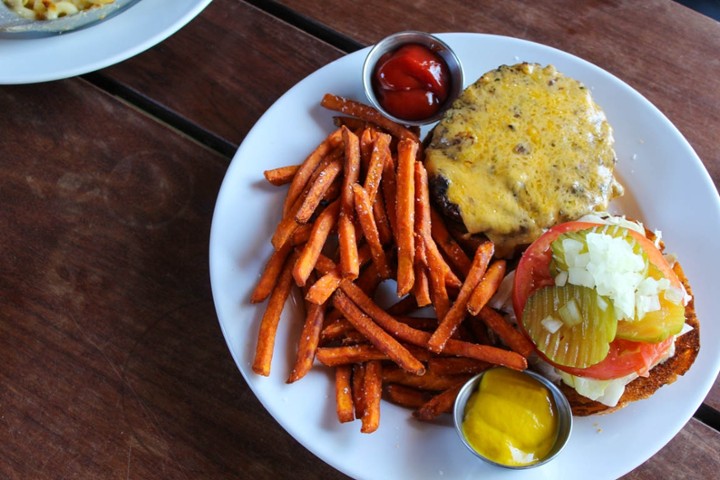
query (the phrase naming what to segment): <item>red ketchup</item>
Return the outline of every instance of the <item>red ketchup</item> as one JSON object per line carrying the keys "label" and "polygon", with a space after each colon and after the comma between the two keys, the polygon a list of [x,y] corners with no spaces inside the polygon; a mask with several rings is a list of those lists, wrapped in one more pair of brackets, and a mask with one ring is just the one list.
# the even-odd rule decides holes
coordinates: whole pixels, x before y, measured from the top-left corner
{"label": "red ketchup", "polygon": [[398,118],[408,120],[420,120],[430,117],[438,112],[447,97],[451,81],[448,66],[442,58],[425,46],[418,44],[408,44],[382,56],[375,69],[373,83],[374,89],[380,103],[387,112]]}

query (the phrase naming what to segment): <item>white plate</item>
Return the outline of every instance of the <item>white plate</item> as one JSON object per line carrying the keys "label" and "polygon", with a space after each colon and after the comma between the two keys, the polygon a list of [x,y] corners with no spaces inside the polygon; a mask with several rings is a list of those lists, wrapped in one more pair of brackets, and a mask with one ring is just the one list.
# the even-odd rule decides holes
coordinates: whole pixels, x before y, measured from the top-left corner
{"label": "white plate", "polygon": [[6,34],[0,37],[0,84],[20,84],[50,81],[79,75],[104,68],[125,60],[150,48],[167,38],[186,24],[203,10],[212,0],[142,0],[125,11],[94,25],[77,31],[35,38],[12,37]]}
{"label": "white plate", "polygon": [[616,207],[647,222],[648,227],[662,229],[668,249],[678,254],[695,291],[697,312],[701,322],[701,351],[692,369],[674,384],[663,388],[654,396],[608,416],[577,418],[570,442],[555,461],[533,470],[510,471],[483,464],[463,447],[447,419],[442,425],[424,424],[413,420],[408,411],[383,402],[380,429],[372,435],[360,434],[358,422],[340,425],[335,418],[333,385],[327,371],[319,367],[297,384],[285,385],[302,316],[296,302],[287,306],[278,335],[271,377],[255,376],[250,367],[264,305],[252,306],[247,298],[271,250],[269,239],[279,218],[284,189],[267,186],[262,174],[264,169],[300,162],[332,129],[331,114],[318,106],[324,93],[329,92],[362,100],[361,67],[367,49],[339,59],[306,78],[280,98],[256,124],[239,149],[228,170],[216,204],[210,239],[210,267],[212,290],[220,323],[232,355],[246,380],[265,407],[288,432],[321,459],[352,477],[368,479],[489,478],[617,478],[641,464],[667,443],[691,417],[708,392],[720,368],[720,322],[713,321],[720,304],[715,285],[720,262],[715,242],[720,236],[720,200],[711,179],[689,144],[661,112],[625,83],[592,64],[558,50],[521,40],[487,35],[458,33],[440,35],[455,49],[464,64],[469,82],[496,66],[524,61],[553,64],[562,72],[583,81],[593,92],[615,129],[619,173],[628,193]]}

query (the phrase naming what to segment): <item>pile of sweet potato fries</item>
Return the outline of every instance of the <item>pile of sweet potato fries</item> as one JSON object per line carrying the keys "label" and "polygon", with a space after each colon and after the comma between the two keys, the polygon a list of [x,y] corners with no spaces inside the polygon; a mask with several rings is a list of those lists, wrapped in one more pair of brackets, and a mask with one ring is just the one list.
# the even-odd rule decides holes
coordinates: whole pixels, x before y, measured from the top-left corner
{"label": "pile of sweet potato fries", "polygon": [[[494,246],[489,240],[479,244],[474,252],[466,252],[430,202],[427,172],[422,162],[422,148],[418,133],[392,122],[367,105],[327,93],[320,104],[344,115],[334,118],[338,127],[300,165],[279,167],[265,172],[266,179],[274,185],[288,185],[282,217],[271,239],[274,250],[250,298],[253,303],[268,301],[260,326],[253,367],[255,373],[269,376],[277,327],[291,288],[300,288],[304,294],[305,322],[298,342],[297,355],[288,383],[301,379],[316,362],[335,369],[337,416],[341,422],[361,419],[361,432],[374,432],[379,426],[381,397],[414,410],[414,417],[428,421],[451,409],[458,390],[470,376],[495,364],[524,370],[533,345],[498,312],[486,305],[505,276],[506,261],[493,258]],[[374,298],[380,284],[391,279],[396,283],[398,302],[382,309]],[[426,314],[411,316],[421,308]]]}

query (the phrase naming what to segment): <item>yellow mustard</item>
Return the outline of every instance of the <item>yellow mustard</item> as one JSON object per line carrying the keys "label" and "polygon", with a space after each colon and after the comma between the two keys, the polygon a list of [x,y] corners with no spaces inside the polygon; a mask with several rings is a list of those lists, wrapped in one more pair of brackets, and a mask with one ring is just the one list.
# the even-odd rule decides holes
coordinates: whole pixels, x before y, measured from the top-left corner
{"label": "yellow mustard", "polygon": [[496,463],[509,466],[521,466],[533,464],[543,459],[553,447],[558,433],[558,421],[552,395],[546,387],[533,378],[516,371],[504,368],[497,368],[487,371],[483,376],[477,391],[473,393],[466,406],[462,429],[467,441],[479,454]]}

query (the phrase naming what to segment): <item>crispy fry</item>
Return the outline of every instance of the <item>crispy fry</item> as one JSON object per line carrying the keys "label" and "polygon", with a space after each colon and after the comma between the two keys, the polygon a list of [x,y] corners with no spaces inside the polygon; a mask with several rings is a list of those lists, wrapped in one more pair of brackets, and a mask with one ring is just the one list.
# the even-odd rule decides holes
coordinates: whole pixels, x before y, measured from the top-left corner
{"label": "crispy fry", "polygon": [[[430,333],[415,329],[397,320],[381,308],[359,288],[351,282],[343,281],[340,289],[364,312],[385,330],[392,333],[394,337],[410,344],[425,347],[431,335]],[[526,358],[515,352],[488,345],[482,345],[451,339],[445,345],[443,354],[467,357],[519,370],[523,370],[528,367]]]}
{"label": "crispy fry", "polygon": [[484,371],[492,366],[490,363],[466,357],[431,357],[427,363],[427,371],[439,375],[470,374],[475,374]]}
{"label": "crispy fry", "polygon": [[418,310],[419,307],[416,300],[414,296],[408,295],[389,307],[386,312],[392,315],[405,315]]}
{"label": "crispy fry", "polygon": [[358,220],[370,249],[378,274],[381,278],[386,279],[391,276],[391,271],[385,253],[381,244],[378,231],[369,197],[364,188],[358,184],[353,185],[355,208]]}
{"label": "crispy fry", "polygon": [[293,271],[293,276],[297,285],[303,286],[316,264],[329,234],[336,222],[339,214],[340,206],[340,202],[336,201],[322,211],[316,220],[308,240],[301,252],[295,265]]}
{"label": "crispy fry", "polygon": [[388,366],[383,371],[383,382],[387,383],[398,384],[423,390],[439,391],[445,390],[454,386],[460,381],[465,381],[470,378],[471,374],[449,375],[439,375],[428,372],[421,376],[413,375],[396,367]]}
{"label": "crispy fry", "polygon": [[335,385],[336,409],[338,420],[342,423],[353,421],[355,417],[354,413],[353,404],[351,382],[352,367],[349,365],[343,365],[335,368]]}
{"label": "crispy fry", "polygon": [[483,345],[451,339],[447,341],[443,353],[449,355],[453,355],[467,357],[518,370],[525,370],[527,367],[527,359],[523,356],[515,352],[488,345]]}
{"label": "crispy fry", "polygon": [[300,225],[295,218],[298,211],[302,205],[304,198],[303,194],[308,192],[301,192],[301,194],[291,206],[287,212],[279,222],[271,239],[271,243],[276,250],[280,249],[289,241],[296,230]]}
{"label": "crispy fry", "polygon": [[378,230],[379,239],[381,244],[385,246],[391,243],[393,239],[393,235],[388,216],[383,195],[376,195],[375,200],[372,204],[373,212]]}
{"label": "crispy fry", "polygon": [[304,224],[297,227],[291,236],[289,243],[293,246],[297,247],[303,245],[307,242],[310,237],[313,225],[311,224]]}
{"label": "crispy fry", "polygon": [[[320,336],[322,342],[325,343],[343,338],[349,331],[355,330],[355,326],[351,325],[344,317],[340,316],[332,321],[326,322],[321,331]],[[333,312],[339,315],[343,315],[338,311],[333,309]]]}
{"label": "crispy fry", "polygon": [[438,353],[443,350],[444,346],[447,341],[464,318],[466,314],[467,303],[473,291],[482,278],[485,272],[494,252],[494,245],[490,242],[484,242],[478,248],[474,257],[472,266],[455,301],[445,316],[441,318],[440,324],[428,342],[428,348],[432,351]]}
{"label": "crispy fry", "polygon": [[321,105],[325,108],[358,118],[376,124],[394,136],[400,138],[406,138],[419,143],[419,138],[416,134],[402,126],[388,119],[375,109],[367,105],[335,95],[330,94],[326,94],[321,101]]}
{"label": "crispy fry", "polygon": [[364,413],[361,419],[362,423],[361,430],[362,433],[371,433],[377,430],[379,426],[380,416],[380,403],[382,392],[382,374],[383,368],[381,362],[377,360],[373,360],[366,363],[364,375],[363,401]]}
{"label": "crispy fry", "polygon": [[326,155],[328,155],[332,150],[340,145],[342,138],[341,129],[337,129],[326,138],[302,163],[295,174],[289,188],[284,205],[283,212],[285,216],[305,188],[308,181],[317,167]]}
{"label": "crispy fry", "polygon": [[432,302],[430,294],[428,275],[423,265],[419,263],[415,263],[414,267],[415,273],[415,281],[412,292],[416,299],[418,306],[423,307],[430,305]]}
{"label": "crispy fry", "polygon": [[269,376],[270,372],[276,334],[281,314],[292,287],[292,267],[297,256],[293,253],[287,259],[280,274],[278,281],[271,294],[264,314],[261,321],[258,336],[255,355],[252,368],[255,373],[265,376]]}
{"label": "crispy fry", "polygon": [[292,383],[304,377],[311,369],[317,350],[320,338],[320,332],[323,327],[325,306],[309,304],[305,304],[307,309],[305,322],[300,337],[299,337],[295,363],[289,376],[287,383]]}
{"label": "crispy fry", "polygon": [[269,183],[276,186],[281,186],[290,183],[298,170],[300,169],[300,165],[290,165],[267,170],[264,171],[264,176]]}
{"label": "crispy fry", "polygon": [[358,345],[353,345],[334,347],[322,347],[318,348],[316,358],[321,364],[332,367],[334,366],[366,362],[370,360],[385,360],[389,358],[386,354],[381,351],[371,344],[362,344]]}
{"label": "crispy fry", "polygon": [[425,391],[397,384],[388,384],[385,388],[386,397],[391,402],[403,407],[413,409],[419,408],[432,398],[432,395]]}
{"label": "crispy fry", "polygon": [[341,206],[338,227],[340,251],[340,260],[341,270],[344,278],[356,279],[359,274],[359,267],[355,227],[353,222],[354,216],[354,201],[353,186],[358,180],[360,165],[359,138],[347,128],[342,127],[342,137],[345,144],[345,153],[344,174],[341,195]]}
{"label": "crispy fry", "polygon": [[436,395],[418,409],[413,412],[413,416],[418,419],[424,421],[429,421],[433,420],[443,413],[451,412],[456,398],[459,392],[466,380],[460,380],[454,385]]}
{"label": "crispy fry", "polygon": [[506,320],[502,315],[490,307],[486,305],[480,312],[480,317],[489,328],[496,332],[504,344],[514,351],[527,358],[534,351],[534,347],[531,341]]}
{"label": "crispy fry", "polygon": [[357,363],[352,366],[352,392],[355,414],[355,418],[360,420],[364,417],[366,409],[365,406],[364,383],[365,373],[365,363]]}
{"label": "crispy fry", "polygon": [[295,217],[296,222],[302,224],[307,223],[316,210],[321,201],[324,197],[342,169],[342,164],[339,159],[335,159],[327,164],[320,172],[313,183],[311,184]]}
{"label": "crispy fry", "polygon": [[415,194],[414,167],[418,146],[416,142],[405,140],[401,140],[398,145],[397,188],[397,198],[396,223],[397,227],[396,236],[398,256],[397,279],[397,296],[403,296],[411,291],[415,279],[413,270],[415,249],[414,244],[414,235],[415,213],[414,202]]}
{"label": "crispy fry", "polygon": [[[335,265],[331,260],[321,254],[316,265],[321,273],[325,274],[313,284],[306,293],[305,299],[310,302],[316,304],[321,304],[325,303],[338,287],[342,279],[342,275],[339,266]],[[360,267],[366,264],[371,257],[371,251],[369,245],[365,244],[358,250],[358,260]],[[317,264],[323,263],[322,267]]]}
{"label": "crispy fry", "polygon": [[435,210],[431,208],[431,234],[436,243],[445,254],[450,263],[462,274],[463,278],[467,275],[472,262],[460,245],[457,243],[448,230],[442,217]]}
{"label": "crispy fry", "polygon": [[371,205],[375,200],[376,196],[379,189],[386,159],[391,155],[389,146],[391,139],[389,135],[379,132],[376,136],[363,186],[367,192]]}
{"label": "crispy fry", "polygon": [[462,284],[461,280],[456,276],[441,254],[435,241],[432,236],[432,219],[427,171],[421,162],[415,162],[414,169],[415,195],[416,199],[415,203],[416,231],[420,237],[423,243],[426,257],[432,256],[435,268],[441,268],[446,278],[445,281],[447,285],[459,288]]}
{"label": "crispy fry", "polygon": [[474,289],[467,304],[467,310],[472,315],[478,315],[479,312],[492,297],[499,287],[504,277],[506,269],[506,262],[503,260],[497,260],[490,265],[482,279]]}
{"label": "crispy fry", "polygon": [[430,294],[438,320],[444,318],[450,308],[450,300],[446,284],[446,278],[442,265],[438,264],[438,259],[435,255],[428,258],[428,270]]}
{"label": "crispy fry", "polygon": [[383,173],[381,184],[382,194],[389,223],[393,238],[397,238],[397,185],[396,162],[392,154],[385,158]]}
{"label": "crispy fry", "polygon": [[286,260],[292,249],[291,243],[287,243],[279,250],[274,250],[265,266],[256,286],[251,295],[250,299],[251,303],[258,303],[264,301],[271,293],[279,277],[281,271]]}
{"label": "crispy fry", "polygon": [[[404,369],[416,375],[422,375],[425,370],[424,365],[418,360],[401,344],[394,338],[381,328],[356,305],[342,290],[337,290],[334,296],[333,303],[335,307],[343,313],[345,317],[356,329],[364,334],[370,342],[389,357],[396,363]],[[341,285],[349,284],[346,279]]]}

